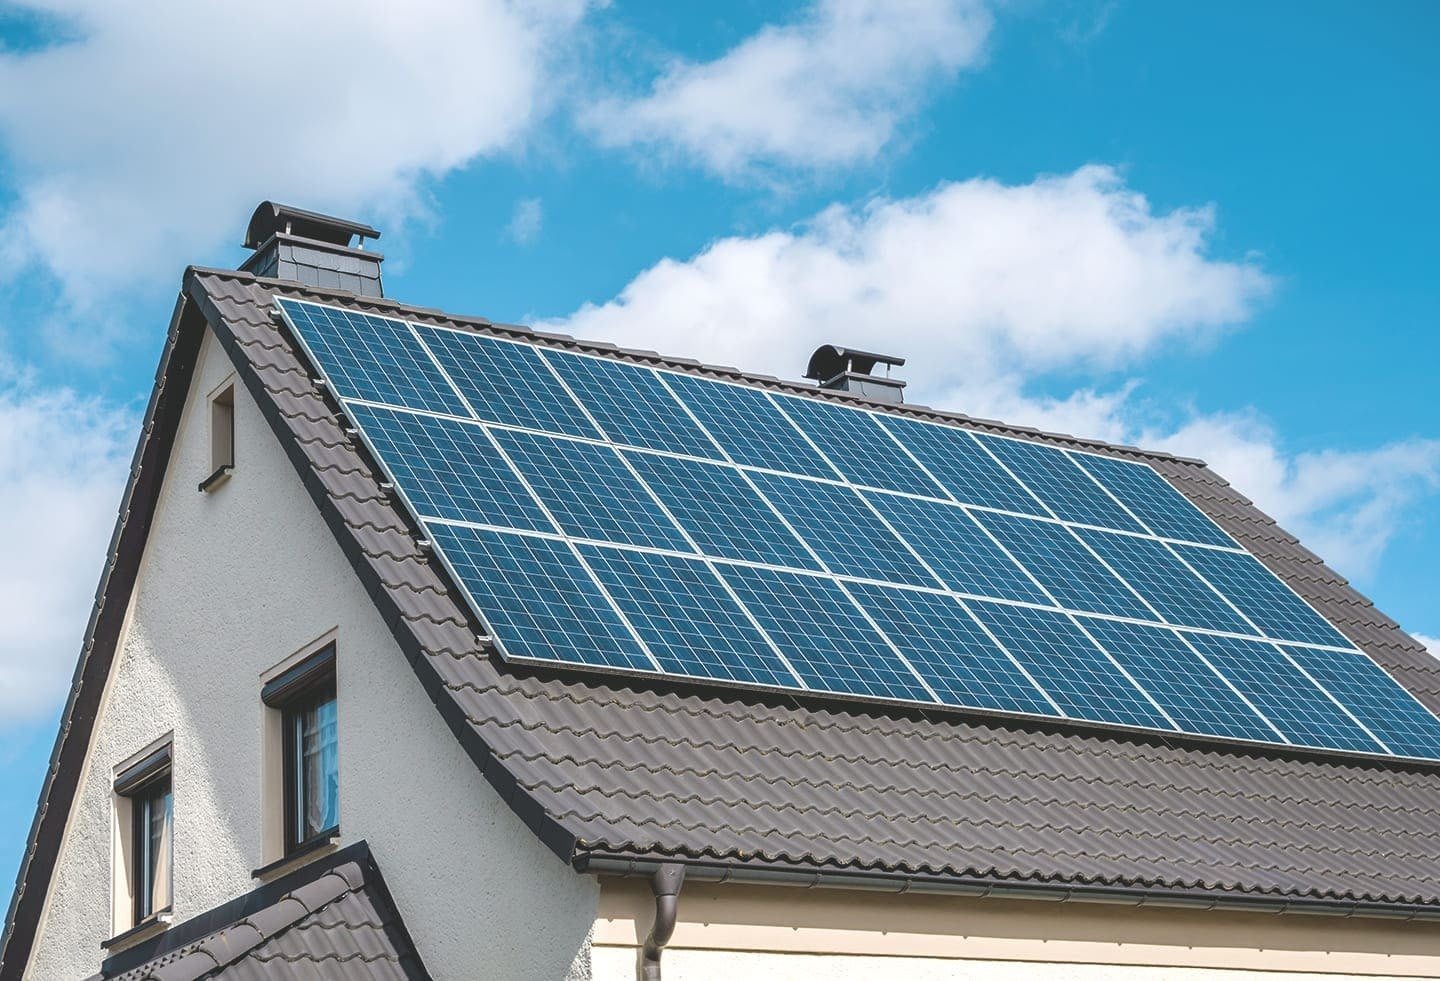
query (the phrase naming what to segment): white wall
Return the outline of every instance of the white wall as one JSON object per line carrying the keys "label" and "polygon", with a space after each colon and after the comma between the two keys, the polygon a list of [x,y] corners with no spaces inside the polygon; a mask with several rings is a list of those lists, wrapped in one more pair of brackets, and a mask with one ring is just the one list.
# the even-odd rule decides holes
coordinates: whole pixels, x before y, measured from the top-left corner
{"label": "white wall", "polygon": [[258,408],[239,384],[236,391],[236,472],[211,495],[195,490],[209,471],[207,396],[233,369],[213,337],[207,336],[136,589],[27,975],[44,981],[90,976],[103,958],[100,942],[118,930],[111,922],[112,767],[169,730],[174,732],[175,916],[181,921],[255,888],[250,871],[262,865],[260,676],[331,629],[337,632],[342,844],[367,839],[429,970],[438,978],[559,978],[570,970],[594,920],[598,890],[593,880],[577,875],[540,844],[485,782],[440,718],[358,581]]}

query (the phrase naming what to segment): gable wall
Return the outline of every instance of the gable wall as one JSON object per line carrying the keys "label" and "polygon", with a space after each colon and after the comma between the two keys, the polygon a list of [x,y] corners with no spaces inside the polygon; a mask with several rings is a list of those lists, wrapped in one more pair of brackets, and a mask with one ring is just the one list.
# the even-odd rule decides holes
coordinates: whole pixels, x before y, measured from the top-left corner
{"label": "gable wall", "polygon": [[563,977],[586,942],[599,892],[593,879],[576,875],[538,842],[488,785],[445,726],[335,542],[265,420],[240,384],[236,386],[236,473],[210,495],[195,488],[209,472],[208,396],[233,369],[214,338],[207,335],[140,574],[26,975],[51,980],[85,977],[99,969],[102,941],[117,931],[111,912],[112,794],[113,767],[167,732],[174,732],[174,918],[184,920],[255,888],[250,872],[263,864],[261,674],[333,630],[337,641],[342,833],[339,845],[367,838],[425,963],[435,977]]}

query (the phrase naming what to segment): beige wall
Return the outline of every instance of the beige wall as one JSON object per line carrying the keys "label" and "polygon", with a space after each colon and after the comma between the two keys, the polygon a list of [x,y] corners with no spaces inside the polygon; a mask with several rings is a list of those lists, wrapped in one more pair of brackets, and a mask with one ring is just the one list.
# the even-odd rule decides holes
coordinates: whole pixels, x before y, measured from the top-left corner
{"label": "beige wall", "polygon": [[593,923],[598,889],[546,850],[491,789],[445,726],[343,555],[258,408],[241,387],[236,390],[236,469],[233,478],[208,495],[195,488],[210,471],[207,394],[222,383],[233,367],[212,337],[207,338],[76,800],[26,976],[47,981],[86,977],[99,969],[102,942],[116,931],[111,905],[113,767],[158,737],[174,732],[174,916],[181,921],[255,888],[250,872],[265,863],[263,707],[258,696],[265,672],[332,631],[336,639],[342,844],[367,838],[428,967],[436,978],[559,978],[569,970]]}
{"label": "beige wall", "polygon": [[[690,882],[681,891],[677,929],[663,959],[666,981],[709,978],[933,978],[962,976],[1005,981],[1039,977],[1088,981],[1199,981],[1204,978],[1410,977],[1440,977],[1440,924],[1373,919],[1261,914],[880,893]],[[634,977],[636,948],[653,923],[653,899],[644,879],[603,879],[599,914],[594,932],[593,967],[595,981],[615,981]]]}

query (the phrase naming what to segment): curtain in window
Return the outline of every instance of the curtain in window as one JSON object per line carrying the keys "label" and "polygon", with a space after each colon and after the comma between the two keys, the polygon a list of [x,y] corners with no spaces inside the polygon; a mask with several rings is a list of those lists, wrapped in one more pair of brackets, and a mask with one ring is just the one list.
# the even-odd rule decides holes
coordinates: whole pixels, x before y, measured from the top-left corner
{"label": "curtain in window", "polygon": [[150,913],[162,910],[171,905],[173,833],[173,793],[169,788],[150,803],[150,854],[151,868]]}
{"label": "curtain in window", "polygon": [[304,712],[302,731],[304,834],[307,838],[338,824],[338,738],[336,720],[336,702],[332,698]]}

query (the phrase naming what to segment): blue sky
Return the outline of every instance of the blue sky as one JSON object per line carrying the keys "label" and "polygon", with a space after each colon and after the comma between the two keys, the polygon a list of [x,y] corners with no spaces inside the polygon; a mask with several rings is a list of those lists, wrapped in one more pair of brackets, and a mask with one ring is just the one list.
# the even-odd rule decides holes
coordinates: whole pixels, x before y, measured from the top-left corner
{"label": "blue sky", "polygon": [[1414,633],[1440,638],[1440,414],[1434,394],[1440,351],[1440,124],[1440,71],[1430,50],[1440,13],[1430,4],[1017,2],[938,0],[764,4],[419,3],[402,19],[381,3],[350,3],[339,20],[321,4],[246,5],[201,16],[168,0],[137,14],[79,0],[0,6],[0,459],[0,846],[0,875],[18,863],[181,270],[188,263],[235,266],[249,210],[264,197],[366,219],[384,230],[387,292],[404,300],[796,376],[819,341],[879,346],[906,356],[915,398],[949,408],[1202,455]]}

